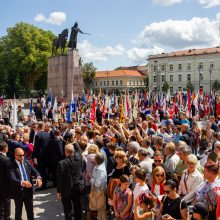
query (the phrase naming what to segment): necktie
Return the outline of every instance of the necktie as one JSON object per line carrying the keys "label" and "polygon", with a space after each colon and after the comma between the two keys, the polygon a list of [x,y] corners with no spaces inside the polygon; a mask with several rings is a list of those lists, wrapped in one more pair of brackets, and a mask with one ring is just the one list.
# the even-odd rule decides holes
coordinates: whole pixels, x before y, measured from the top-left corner
{"label": "necktie", "polygon": [[21,169],[23,178],[24,181],[28,181],[28,178],[26,173],[22,162],[19,164],[21,165]]}

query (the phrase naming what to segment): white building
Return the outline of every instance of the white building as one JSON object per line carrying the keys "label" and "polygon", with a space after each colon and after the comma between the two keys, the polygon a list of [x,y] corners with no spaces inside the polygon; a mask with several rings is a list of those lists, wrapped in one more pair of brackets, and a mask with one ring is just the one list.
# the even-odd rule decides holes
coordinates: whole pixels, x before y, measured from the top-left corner
{"label": "white building", "polygon": [[148,61],[149,71],[148,69],[149,79],[149,88],[150,92],[155,91],[162,91],[161,89],[165,81],[169,84],[170,88],[170,93],[174,93],[178,91],[186,91],[186,85],[189,80],[194,86],[197,92],[201,87],[205,92],[210,92],[212,84],[216,80],[220,80],[220,47],[213,47],[215,48],[193,49],[179,51],[168,53],[163,53],[156,55],[150,55]]}

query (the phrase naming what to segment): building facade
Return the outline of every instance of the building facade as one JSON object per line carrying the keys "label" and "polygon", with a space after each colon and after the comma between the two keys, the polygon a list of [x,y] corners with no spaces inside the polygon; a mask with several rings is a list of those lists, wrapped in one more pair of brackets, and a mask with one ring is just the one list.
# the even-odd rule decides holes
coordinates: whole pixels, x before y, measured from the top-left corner
{"label": "building facade", "polygon": [[93,92],[102,89],[102,91],[121,91],[138,90],[145,89],[146,87],[146,75],[141,72],[142,71],[137,70],[123,69],[119,69],[121,70],[103,71],[97,71],[96,74],[95,78],[92,83],[92,88]]}
{"label": "building facade", "polygon": [[186,87],[188,82],[191,82],[197,92],[201,88],[205,92],[210,92],[212,89],[212,85],[215,80],[220,80],[220,50],[219,46],[214,48],[194,49],[185,50],[168,53],[164,53],[156,55],[150,55],[148,60],[149,90],[151,92],[157,92],[162,91],[162,87],[165,81],[169,84],[169,89],[171,94],[180,91],[185,91],[188,89]]}

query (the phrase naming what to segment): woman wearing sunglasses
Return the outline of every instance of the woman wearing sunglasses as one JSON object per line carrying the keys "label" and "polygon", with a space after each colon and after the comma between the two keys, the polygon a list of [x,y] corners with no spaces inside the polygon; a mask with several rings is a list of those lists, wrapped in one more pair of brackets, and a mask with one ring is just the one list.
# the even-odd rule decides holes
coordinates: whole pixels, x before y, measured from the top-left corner
{"label": "woman wearing sunglasses", "polygon": [[116,164],[116,166],[114,170],[113,170],[111,174],[109,174],[110,178],[109,183],[108,181],[107,194],[109,201],[110,206],[112,204],[113,194],[116,187],[119,184],[120,180],[119,181],[120,176],[124,174],[130,176],[130,172],[129,168],[126,163],[127,159],[126,155],[124,151],[120,150],[121,151],[116,151],[114,156]]}
{"label": "woman wearing sunglasses", "polygon": [[152,187],[151,191],[156,197],[155,197],[157,201],[158,203],[159,201],[157,199],[158,196],[163,195],[164,195],[164,191],[163,186],[166,180],[166,175],[165,170],[160,166],[158,166],[154,168],[152,175]]}
{"label": "woman wearing sunglasses", "polygon": [[167,180],[164,184],[164,191],[166,195],[162,198],[161,206],[160,207],[160,211],[162,219],[169,220],[179,219],[188,220],[189,218],[189,216],[187,208],[187,204],[184,199],[183,199],[177,194],[178,186],[177,181],[174,179],[169,179],[171,180]]}

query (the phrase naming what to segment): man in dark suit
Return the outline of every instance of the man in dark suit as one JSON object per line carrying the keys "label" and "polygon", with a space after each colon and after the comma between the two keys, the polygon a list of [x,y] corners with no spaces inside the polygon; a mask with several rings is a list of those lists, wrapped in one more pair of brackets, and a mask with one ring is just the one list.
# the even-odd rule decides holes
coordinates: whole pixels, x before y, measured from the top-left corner
{"label": "man in dark suit", "polygon": [[44,127],[44,125],[43,122],[39,122],[38,125],[38,132],[35,137],[35,142],[32,157],[33,160],[34,158],[34,162],[38,171],[40,172],[42,179],[43,184],[41,189],[46,189],[47,183],[47,168],[48,164],[47,163],[48,159],[48,155],[47,146],[49,141],[50,135],[50,123],[46,123]]}
{"label": "man in dark suit", "polygon": [[25,204],[25,208],[27,213],[27,219],[29,220],[33,220],[34,218],[33,207],[33,187],[32,176],[35,176],[37,179],[37,187],[41,187],[42,183],[40,175],[36,169],[32,167],[29,161],[25,160],[24,159],[24,151],[20,148],[16,148],[15,153],[15,159],[16,160],[11,163],[9,172],[10,176],[11,184],[11,188],[10,192],[11,196],[14,200],[15,204],[15,220],[21,220],[23,203]]}
{"label": "man in dark suit", "polygon": [[[74,207],[74,219],[80,220],[82,219],[81,206],[81,200],[80,202],[81,193],[80,189],[77,187],[80,185],[78,181],[82,179],[82,159],[80,155],[75,153],[74,147],[73,144],[67,144],[65,147],[65,152],[66,158],[62,160],[58,163],[57,174],[57,198],[61,198],[64,210],[65,218],[65,220],[72,220],[73,218],[72,212]],[[73,208],[72,206],[73,203]]]}
{"label": "man in dark suit", "polygon": [[9,220],[10,218],[10,207],[9,190],[10,182],[8,170],[10,163],[10,159],[6,156],[7,150],[8,152],[8,147],[7,143],[3,142],[0,142],[0,178],[1,176],[0,185],[0,220]]}

